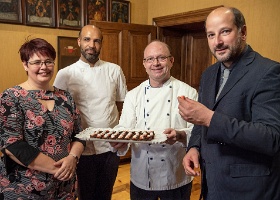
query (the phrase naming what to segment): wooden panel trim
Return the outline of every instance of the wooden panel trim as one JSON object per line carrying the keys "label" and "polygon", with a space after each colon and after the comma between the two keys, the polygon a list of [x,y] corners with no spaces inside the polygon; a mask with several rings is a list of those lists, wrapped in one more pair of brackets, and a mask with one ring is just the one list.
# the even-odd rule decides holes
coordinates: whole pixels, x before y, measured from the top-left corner
{"label": "wooden panel trim", "polygon": [[223,7],[223,5],[218,6],[212,7],[211,7],[203,9],[192,11],[176,14],[159,17],[153,18],[153,24],[159,27],[165,27],[178,25],[185,24],[189,24],[198,22],[202,22],[206,20],[206,18],[210,12],[219,7]]}

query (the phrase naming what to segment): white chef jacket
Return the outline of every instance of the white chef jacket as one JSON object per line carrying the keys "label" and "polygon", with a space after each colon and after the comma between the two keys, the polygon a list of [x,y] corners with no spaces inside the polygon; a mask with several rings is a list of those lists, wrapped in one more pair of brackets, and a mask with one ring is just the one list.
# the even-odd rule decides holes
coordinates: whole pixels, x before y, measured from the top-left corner
{"label": "white chef jacket", "polygon": [[[149,83],[149,80],[142,83],[137,87],[127,93],[124,103],[120,121],[116,128],[128,128],[146,130],[163,130],[167,128],[173,128],[177,130],[184,130],[187,134],[187,140],[185,144],[178,142],[172,145],[166,144],[154,144],[132,143],[131,146],[131,181],[138,187],[145,190],[169,190],[177,188],[187,184],[191,182],[194,177],[186,176],[182,163],[183,158],[187,152],[185,148],[189,140],[193,126],[194,125],[185,121],[179,114],[177,96],[184,96],[197,101],[197,91],[190,86],[172,77],[161,87],[159,88],[152,88]],[[124,153],[118,152],[120,155]]]}
{"label": "white chef jacket", "polygon": [[[69,91],[73,97],[78,109],[80,110],[83,128],[91,127],[96,128],[111,128],[118,124],[119,115],[115,101],[123,102],[127,91],[126,81],[120,66],[112,63],[99,60],[95,63],[94,67],[90,67],[89,64],[80,60],[75,63],[58,71],[57,75],[54,82],[54,86],[61,89]],[[83,155],[87,155],[100,154],[111,150],[109,142],[99,142],[87,141]]]}

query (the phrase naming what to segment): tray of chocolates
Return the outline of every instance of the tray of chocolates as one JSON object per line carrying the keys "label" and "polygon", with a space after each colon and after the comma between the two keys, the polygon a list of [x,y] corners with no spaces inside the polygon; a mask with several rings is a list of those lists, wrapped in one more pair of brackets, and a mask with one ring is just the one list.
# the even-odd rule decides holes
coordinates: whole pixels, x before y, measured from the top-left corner
{"label": "tray of chocolates", "polygon": [[145,130],[125,129],[121,129],[95,128],[89,127],[84,130],[75,136],[78,138],[82,140],[102,141],[113,142],[137,143],[153,143],[151,144],[161,143],[165,142],[167,138],[165,134],[163,134],[163,131],[152,130],[152,131]]}

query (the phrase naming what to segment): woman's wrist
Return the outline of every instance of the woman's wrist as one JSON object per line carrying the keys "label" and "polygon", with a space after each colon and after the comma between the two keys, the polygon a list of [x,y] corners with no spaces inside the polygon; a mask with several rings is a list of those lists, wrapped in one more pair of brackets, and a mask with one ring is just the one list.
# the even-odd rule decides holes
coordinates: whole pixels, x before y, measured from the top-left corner
{"label": "woman's wrist", "polygon": [[69,156],[71,156],[75,158],[76,160],[77,165],[79,162],[79,157],[76,155],[72,153],[69,153]]}

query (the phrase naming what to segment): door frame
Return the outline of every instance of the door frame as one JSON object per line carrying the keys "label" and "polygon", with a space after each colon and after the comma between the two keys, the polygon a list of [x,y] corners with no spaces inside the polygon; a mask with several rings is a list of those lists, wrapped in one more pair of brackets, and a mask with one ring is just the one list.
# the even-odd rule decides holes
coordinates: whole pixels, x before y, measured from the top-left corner
{"label": "door frame", "polygon": [[222,7],[224,6],[222,5],[219,6],[211,7],[203,9],[196,10],[187,12],[170,15],[153,18],[153,24],[159,28],[168,27],[173,27],[178,25],[182,25],[186,26],[189,25],[203,22],[204,23],[208,15],[212,11],[217,8]]}

